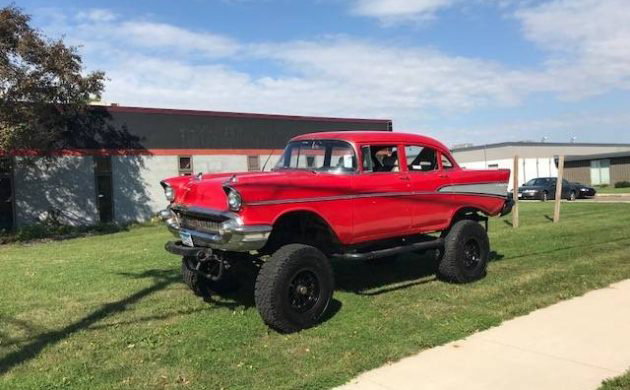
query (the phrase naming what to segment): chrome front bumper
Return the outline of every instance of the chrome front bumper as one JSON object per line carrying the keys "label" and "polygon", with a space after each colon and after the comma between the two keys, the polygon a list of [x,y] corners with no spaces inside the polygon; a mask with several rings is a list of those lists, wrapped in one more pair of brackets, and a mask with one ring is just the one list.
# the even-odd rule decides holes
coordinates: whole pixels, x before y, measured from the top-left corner
{"label": "chrome front bumper", "polygon": [[[184,208],[180,206],[171,208],[161,211],[159,215],[165,222],[169,231],[179,239],[182,235],[187,233],[191,235],[195,247],[209,247],[215,249],[229,251],[246,252],[260,249],[265,245],[273,227],[266,225],[244,225],[242,220],[236,213],[220,212],[215,210],[195,208]],[[199,216],[227,218],[216,232],[209,233],[182,227],[178,217],[174,210],[181,212],[191,213]]]}

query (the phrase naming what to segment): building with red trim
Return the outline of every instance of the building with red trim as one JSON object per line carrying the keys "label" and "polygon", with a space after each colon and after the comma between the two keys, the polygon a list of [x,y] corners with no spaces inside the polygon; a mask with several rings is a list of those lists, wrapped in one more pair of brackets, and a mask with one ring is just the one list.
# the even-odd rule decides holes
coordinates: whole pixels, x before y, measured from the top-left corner
{"label": "building with red trim", "polygon": [[78,124],[65,138],[56,149],[44,155],[37,150],[24,150],[0,159],[0,229],[8,229],[49,220],[72,225],[95,224],[101,222],[125,223],[148,219],[167,205],[159,183],[163,178],[202,172],[227,172],[267,170],[274,165],[287,141],[296,135],[319,131],[342,131],[359,130],[392,131],[392,120],[335,118],[147,108],[115,106],[94,106],[84,123]]}

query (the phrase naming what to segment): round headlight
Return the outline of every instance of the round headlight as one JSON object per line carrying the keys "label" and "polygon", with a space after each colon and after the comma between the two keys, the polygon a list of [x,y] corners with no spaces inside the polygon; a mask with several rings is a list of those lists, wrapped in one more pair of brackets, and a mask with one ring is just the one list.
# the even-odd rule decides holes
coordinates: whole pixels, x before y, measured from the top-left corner
{"label": "round headlight", "polygon": [[242,199],[240,193],[233,189],[230,189],[227,197],[228,199],[228,205],[230,210],[234,211],[238,211],[241,209],[242,203]]}
{"label": "round headlight", "polygon": [[165,193],[165,196],[168,201],[171,202],[175,199],[175,193],[174,189],[170,186],[166,186],[164,189]]}

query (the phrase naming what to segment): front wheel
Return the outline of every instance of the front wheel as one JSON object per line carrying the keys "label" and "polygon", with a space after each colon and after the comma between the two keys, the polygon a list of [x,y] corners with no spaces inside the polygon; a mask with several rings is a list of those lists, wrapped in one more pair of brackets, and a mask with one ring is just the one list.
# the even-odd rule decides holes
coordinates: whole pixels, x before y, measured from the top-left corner
{"label": "front wheel", "polygon": [[263,264],[256,280],[255,295],[255,300],[258,311],[266,324],[281,332],[290,333],[314,326],[325,312],[332,298],[334,286],[334,276],[328,260],[321,251],[311,246],[300,244],[289,244],[280,248]]}
{"label": "front wheel", "polygon": [[569,195],[569,196],[568,200],[571,201],[575,201],[577,198],[576,192],[575,191],[571,191]]}
{"label": "front wheel", "polygon": [[455,223],[445,238],[443,255],[438,266],[438,277],[444,280],[457,283],[465,283],[474,281],[483,278],[486,273],[486,269],[489,256],[489,241],[486,230],[477,222],[470,220],[462,220]]}

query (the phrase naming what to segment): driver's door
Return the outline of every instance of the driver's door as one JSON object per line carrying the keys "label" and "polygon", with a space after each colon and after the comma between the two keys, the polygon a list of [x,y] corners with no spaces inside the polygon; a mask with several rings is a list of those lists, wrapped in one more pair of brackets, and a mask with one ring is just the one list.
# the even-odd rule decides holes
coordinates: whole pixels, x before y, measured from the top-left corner
{"label": "driver's door", "polygon": [[400,160],[400,145],[370,144],[372,145],[361,145],[360,149],[361,173],[353,177],[352,183],[353,203],[353,242],[362,242],[404,235],[410,232],[412,221],[411,214],[410,181],[409,176]]}

